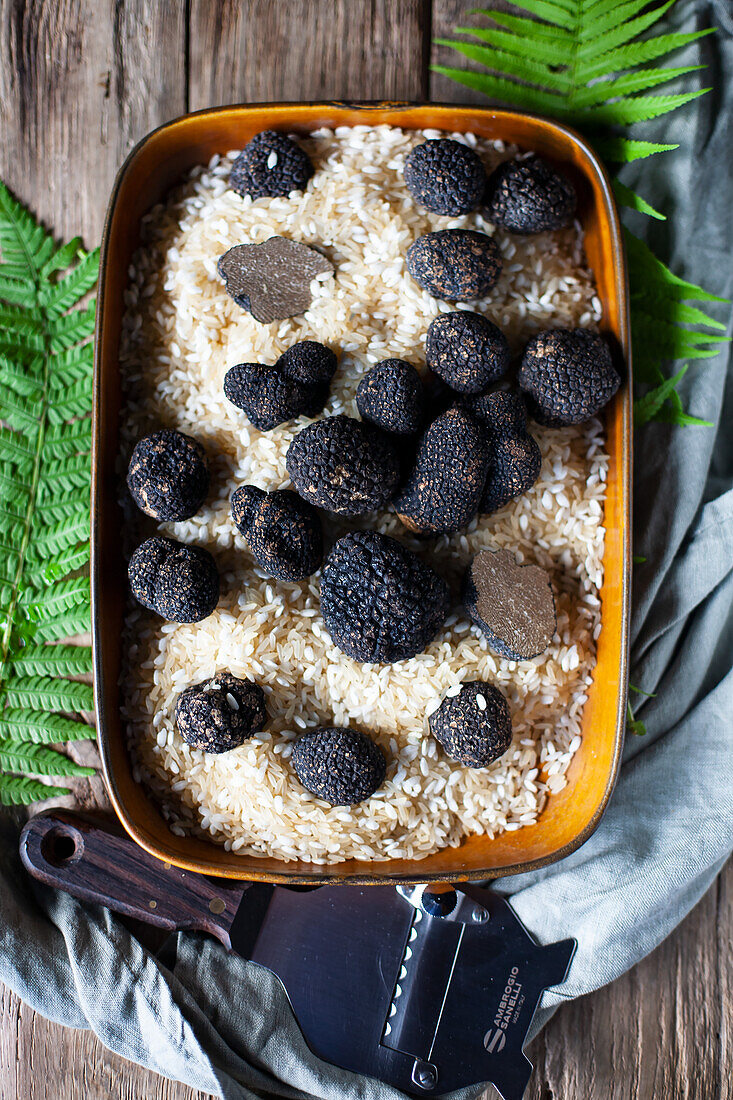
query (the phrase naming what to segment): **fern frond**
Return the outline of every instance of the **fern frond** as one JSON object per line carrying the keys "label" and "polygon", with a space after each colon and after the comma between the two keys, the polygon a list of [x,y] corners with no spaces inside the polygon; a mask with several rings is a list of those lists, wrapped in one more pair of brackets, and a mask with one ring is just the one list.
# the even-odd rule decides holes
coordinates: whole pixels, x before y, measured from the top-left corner
{"label": "fern frond", "polygon": [[90,685],[82,682],[38,676],[16,677],[11,674],[6,677],[0,692],[7,706],[12,708],[31,709],[40,709],[70,713],[93,710],[93,691]]}
{"label": "fern frond", "polygon": [[[24,648],[9,659],[8,664],[15,676],[30,675],[55,676],[73,676],[91,674],[92,667],[91,649],[87,646],[73,645],[37,646],[33,645]],[[4,717],[0,713],[0,721]]]}
{"label": "fern frond", "polygon": [[71,794],[71,790],[65,787],[55,786],[33,779],[22,777],[0,774],[0,804],[7,805],[27,805],[54,797]]}
{"label": "fern frond", "polygon": [[11,741],[0,741],[0,768],[6,771],[25,773],[36,775],[88,776],[95,774],[95,769],[87,766],[79,765],[64,754],[40,744]]}
{"label": "fern frond", "polygon": [[41,711],[13,709],[7,708],[0,715],[0,738],[7,741],[30,742],[40,744],[59,744],[67,741],[90,740],[95,738],[95,727],[61,715]]}

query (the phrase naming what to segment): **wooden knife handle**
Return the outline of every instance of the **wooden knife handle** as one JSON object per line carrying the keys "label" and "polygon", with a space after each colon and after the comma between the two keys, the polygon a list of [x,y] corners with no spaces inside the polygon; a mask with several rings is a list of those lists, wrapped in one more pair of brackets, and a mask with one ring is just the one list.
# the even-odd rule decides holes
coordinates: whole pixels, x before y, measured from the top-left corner
{"label": "wooden knife handle", "polygon": [[117,823],[107,818],[87,817],[61,810],[51,810],[34,817],[25,826],[20,837],[20,855],[25,868],[33,877],[82,899],[168,930],[195,929],[212,934],[230,949],[229,930],[246,888],[241,884],[230,884],[185,871],[154,858],[125,834]]}

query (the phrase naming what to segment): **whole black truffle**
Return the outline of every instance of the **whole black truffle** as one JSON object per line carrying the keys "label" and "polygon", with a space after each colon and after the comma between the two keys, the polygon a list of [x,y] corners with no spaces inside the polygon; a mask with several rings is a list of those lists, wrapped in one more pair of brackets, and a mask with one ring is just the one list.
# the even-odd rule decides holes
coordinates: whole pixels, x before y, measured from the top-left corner
{"label": "whole black truffle", "polygon": [[483,514],[492,513],[525,493],[534,485],[540,473],[542,459],[540,448],[536,441],[527,431],[527,419],[524,404],[519,395],[508,391],[498,391],[481,395],[467,402],[470,409],[481,422],[488,439],[490,456],[489,469],[478,511]]}
{"label": "whole black truffle", "polygon": [[526,158],[502,163],[489,177],[484,202],[490,220],[511,232],[524,235],[559,229],[571,223],[576,208],[576,195],[573,185],[549,164],[537,155]]}
{"label": "whole black truffle", "polygon": [[209,471],[205,453],[201,445],[193,438],[175,430],[162,429],[144,437],[136,444],[131,456],[126,479],[131,496],[138,507],[148,515],[162,522],[185,520],[194,515],[204,502],[209,488]]}
{"label": "whole black truffle", "polygon": [[508,659],[518,661],[530,659],[544,652],[552,640],[556,627],[555,603],[549,576],[546,571],[535,565],[520,565],[512,553],[506,550],[491,551],[483,550],[474,557],[465,575],[462,594],[465,606],[471,619],[480,629],[495,652]]}
{"label": "whole black truffle", "polygon": [[307,790],[333,805],[352,805],[370,797],[384,781],[386,770],[385,756],[378,745],[362,732],[342,727],[322,727],[302,735],[294,744],[291,760],[296,776]]}
{"label": "whole black truffle", "polygon": [[509,709],[506,699],[496,687],[484,681],[472,681],[463,684],[458,694],[444,697],[440,706],[429,718],[429,727],[432,734],[450,757],[465,766],[473,768],[484,768],[500,757],[508,748],[512,739],[512,727]]}
{"label": "whole black truffle", "polygon": [[594,415],[607,404],[619,388],[621,380],[613,364],[608,344],[601,336],[584,329],[558,329],[539,333],[526,345],[517,379],[525,394],[529,411],[537,422],[552,427],[566,426],[581,423]]}
{"label": "whole black truffle", "polygon": [[143,542],[132,554],[128,567],[128,572],[132,593],[141,604],[168,620],[182,623],[197,622],[209,616],[217,606],[220,592],[219,575],[212,555],[203,548],[185,545],[167,538],[153,537]]}
{"label": "whole black truffle", "polygon": [[286,196],[295,191],[304,189],[314,172],[312,162],[304,150],[286,135],[275,131],[264,131],[254,136],[233,162],[230,177],[230,186],[242,196],[249,195],[254,199],[265,197]]}
{"label": "whole black truffle", "polygon": [[224,394],[236,407],[244,411],[251,423],[262,432],[302,415],[312,417],[321,412],[328,399],[330,382],[337,366],[337,358],[331,350],[313,341],[304,341],[286,350],[273,367],[250,363],[238,364],[227,371],[224,381]]}
{"label": "whole black truffle", "polygon": [[486,185],[486,176],[482,162],[473,150],[455,140],[442,138],[427,141],[412,150],[406,160],[404,172],[405,182],[413,197],[430,211],[443,215],[458,216],[474,210],[482,198]]}
{"label": "whole black truffle", "polygon": [[419,429],[423,419],[425,408],[425,392],[419,373],[412,365],[402,359],[388,359],[380,362],[370,369],[359,384],[356,395],[357,407],[363,419],[368,421],[385,431],[400,435],[412,435]]}
{"label": "whole black truffle", "polygon": [[429,233],[417,239],[408,250],[406,258],[408,270],[415,281],[433,297],[450,301],[468,301],[480,298],[487,294],[499,278],[502,266],[498,245],[491,237],[475,231],[452,229]]}
{"label": "whole black truffle", "polygon": [[261,729],[266,719],[265,698],[262,689],[254,682],[240,679],[227,672],[223,672],[183,691],[178,698],[175,710],[175,719],[180,735],[191,747],[215,754],[226,752],[237,747]]}
{"label": "whole black truffle", "polygon": [[394,501],[394,507],[407,529],[426,535],[454,532],[467,525],[477,512],[489,467],[489,450],[485,434],[475,417],[466,409],[454,407],[436,418],[421,438],[412,471]]}
{"label": "whole black truffle", "polygon": [[449,593],[446,583],[414,554],[394,539],[373,531],[353,532],[338,540],[327,557],[321,580],[321,610],[325,624],[334,643],[349,656],[363,663],[390,663],[413,657],[427,646],[440,628],[449,611]]}
{"label": "whole black truffle", "polygon": [[310,503],[341,515],[355,516],[384,507],[395,493],[400,473],[399,457],[395,448],[386,436],[369,425],[343,415],[325,418],[305,428],[291,441],[286,458],[286,468],[298,493]]}
{"label": "whole black truffle", "polygon": [[475,313],[460,310],[439,316],[429,325],[426,342],[426,360],[431,369],[456,391],[467,393],[478,393],[502,376],[508,368],[510,360],[509,346],[504,333],[489,320]]}
{"label": "whole black truffle", "polygon": [[320,567],[323,557],[323,539],[320,517],[315,509],[290,490],[280,490],[268,493],[253,485],[243,485],[235,491],[231,499],[232,514],[237,527],[247,540],[254,558],[264,571],[272,576],[285,581],[297,581],[311,575]]}

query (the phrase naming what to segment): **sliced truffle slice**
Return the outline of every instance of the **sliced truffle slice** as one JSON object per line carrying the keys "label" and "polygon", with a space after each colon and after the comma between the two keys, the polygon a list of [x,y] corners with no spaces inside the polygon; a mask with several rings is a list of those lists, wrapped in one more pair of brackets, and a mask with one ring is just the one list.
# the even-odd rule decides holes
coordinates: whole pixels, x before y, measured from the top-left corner
{"label": "sliced truffle slice", "polygon": [[176,430],[162,429],[144,437],[136,444],[131,456],[126,479],[130,493],[135,503],[144,513],[162,522],[187,520],[197,512],[205,500],[209,487],[209,470],[204,449],[195,439]]}
{"label": "sliced truffle slice", "polygon": [[234,246],[218,259],[217,270],[224,281],[227,293],[259,322],[265,323],[300,315],[312,305],[311,283],[318,275],[333,271],[333,266],[324,255],[305,244],[274,235],[262,244],[242,244]]}
{"label": "sliced truffle slice", "polygon": [[265,197],[287,196],[294,191],[304,190],[314,171],[312,163],[306,152],[294,141],[286,135],[275,131],[264,131],[254,136],[233,162],[230,177],[230,187],[243,196],[249,195],[254,199]]}
{"label": "sliced truffle slice", "polygon": [[510,359],[509,347],[505,335],[495,324],[478,314],[466,311],[456,311],[438,317],[429,326],[426,342],[426,360],[431,369],[437,374],[454,390],[464,393],[478,393],[497,380],[508,370]]}
{"label": "sliced truffle slice", "polygon": [[170,539],[154,537],[142,543],[132,554],[128,568],[132,593],[141,604],[169,621],[184,623],[197,622],[211,614],[217,605],[220,592],[219,575],[212,555],[203,548],[185,545]]}
{"label": "sliced truffle slice", "polygon": [[443,138],[427,141],[415,147],[406,158],[404,176],[407,186],[415,200],[431,211],[442,215],[457,216],[468,213],[476,208],[481,200],[486,186],[486,175],[482,162],[472,149],[452,139]]}
{"label": "sliced truffle slice", "polygon": [[388,359],[380,362],[370,369],[359,384],[356,395],[357,406],[363,419],[388,432],[400,435],[411,435],[418,431],[423,420],[425,407],[425,391],[418,371],[409,363],[400,359]]}
{"label": "sliced truffle slice", "polygon": [[572,221],[576,205],[576,194],[573,185],[547,162],[536,155],[502,163],[489,177],[484,202],[489,220],[513,233],[528,235],[562,228]]}
{"label": "sliced truffle slice", "polygon": [[373,531],[351,532],[338,540],[327,557],[321,580],[321,610],[325,624],[334,643],[349,656],[363,663],[390,663],[413,657],[427,646],[445,621],[449,607],[449,593],[446,583],[418,557],[396,540]]}
{"label": "sliced truffle slice", "polygon": [[551,642],[556,628],[555,604],[549,577],[546,571],[535,565],[520,565],[508,550],[493,551],[482,551],[474,557],[464,580],[463,598],[470,618],[481,629],[492,649],[500,655],[515,661],[528,660],[541,654]]}
{"label": "sliced truffle slice", "polygon": [[265,699],[263,689],[254,682],[240,679],[227,672],[222,672],[183,691],[178,697],[175,710],[175,721],[179,732],[184,741],[193,748],[216,754],[227,752],[239,746],[261,729],[266,720]]}
{"label": "sliced truffle slice", "polygon": [[342,727],[322,727],[304,734],[294,743],[291,760],[295,774],[306,789],[332,805],[353,805],[370,797],[383,783],[386,773],[386,762],[383,752],[375,742],[362,732]]}
{"label": "sliced truffle slice", "polygon": [[566,426],[580,423],[592,417],[609,402],[620,386],[621,379],[613,364],[610,349],[603,337],[584,329],[558,329],[539,333],[526,346],[517,378],[521,388],[525,393],[530,413],[537,422],[550,427]]}
{"label": "sliced truffle slice", "polygon": [[321,521],[318,512],[291,490],[280,490],[268,493],[253,485],[243,485],[235,491],[231,499],[232,514],[237,527],[247,540],[254,558],[263,570],[273,577],[286,581],[297,581],[309,576],[319,568],[323,559],[323,541]]}
{"label": "sliced truffle slice", "polygon": [[524,404],[519,395],[508,391],[498,391],[482,395],[467,402],[469,408],[482,423],[489,443],[490,461],[488,473],[478,511],[483,514],[492,513],[527,492],[535,483],[540,474],[542,459],[540,448],[536,441],[527,431],[527,419]]}
{"label": "sliced truffle slice", "polygon": [[321,419],[299,432],[290,445],[286,457],[286,468],[298,493],[309,503],[341,515],[353,516],[376,510],[385,506],[396,490],[400,474],[399,457],[395,448],[385,435],[368,425],[343,415]]}
{"label": "sliced truffle slice", "polygon": [[472,681],[463,684],[457,694],[447,694],[436,711],[429,716],[429,727],[432,734],[451,758],[470,768],[485,768],[499,758],[508,748],[512,739],[512,724],[507,700],[496,687],[485,681]]}
{"label": "sliced truffle slice", "polygon": [[409,273],[418,285],[434,297],[449,301],[470,301],[484,297],[496,283],[501,272],[502,265],[498,246],[492,238],[484,234],[468,230],[452,229],[429,233],[417,239],[408,249],[406,260]]}

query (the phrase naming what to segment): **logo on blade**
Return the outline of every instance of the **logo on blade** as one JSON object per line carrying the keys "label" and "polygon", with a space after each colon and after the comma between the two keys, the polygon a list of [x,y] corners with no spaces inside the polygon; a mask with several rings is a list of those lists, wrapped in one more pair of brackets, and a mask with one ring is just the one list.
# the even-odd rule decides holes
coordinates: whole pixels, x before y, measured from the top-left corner
{"label": "logo on blade", "polygon": [[484,1037],[484,1045],[487,1051],[491,1054],[500,1052],[504,1048],[506,1041],[506,1036],[502,1030],[497,1029],[494,1031],[488,1031]]}

